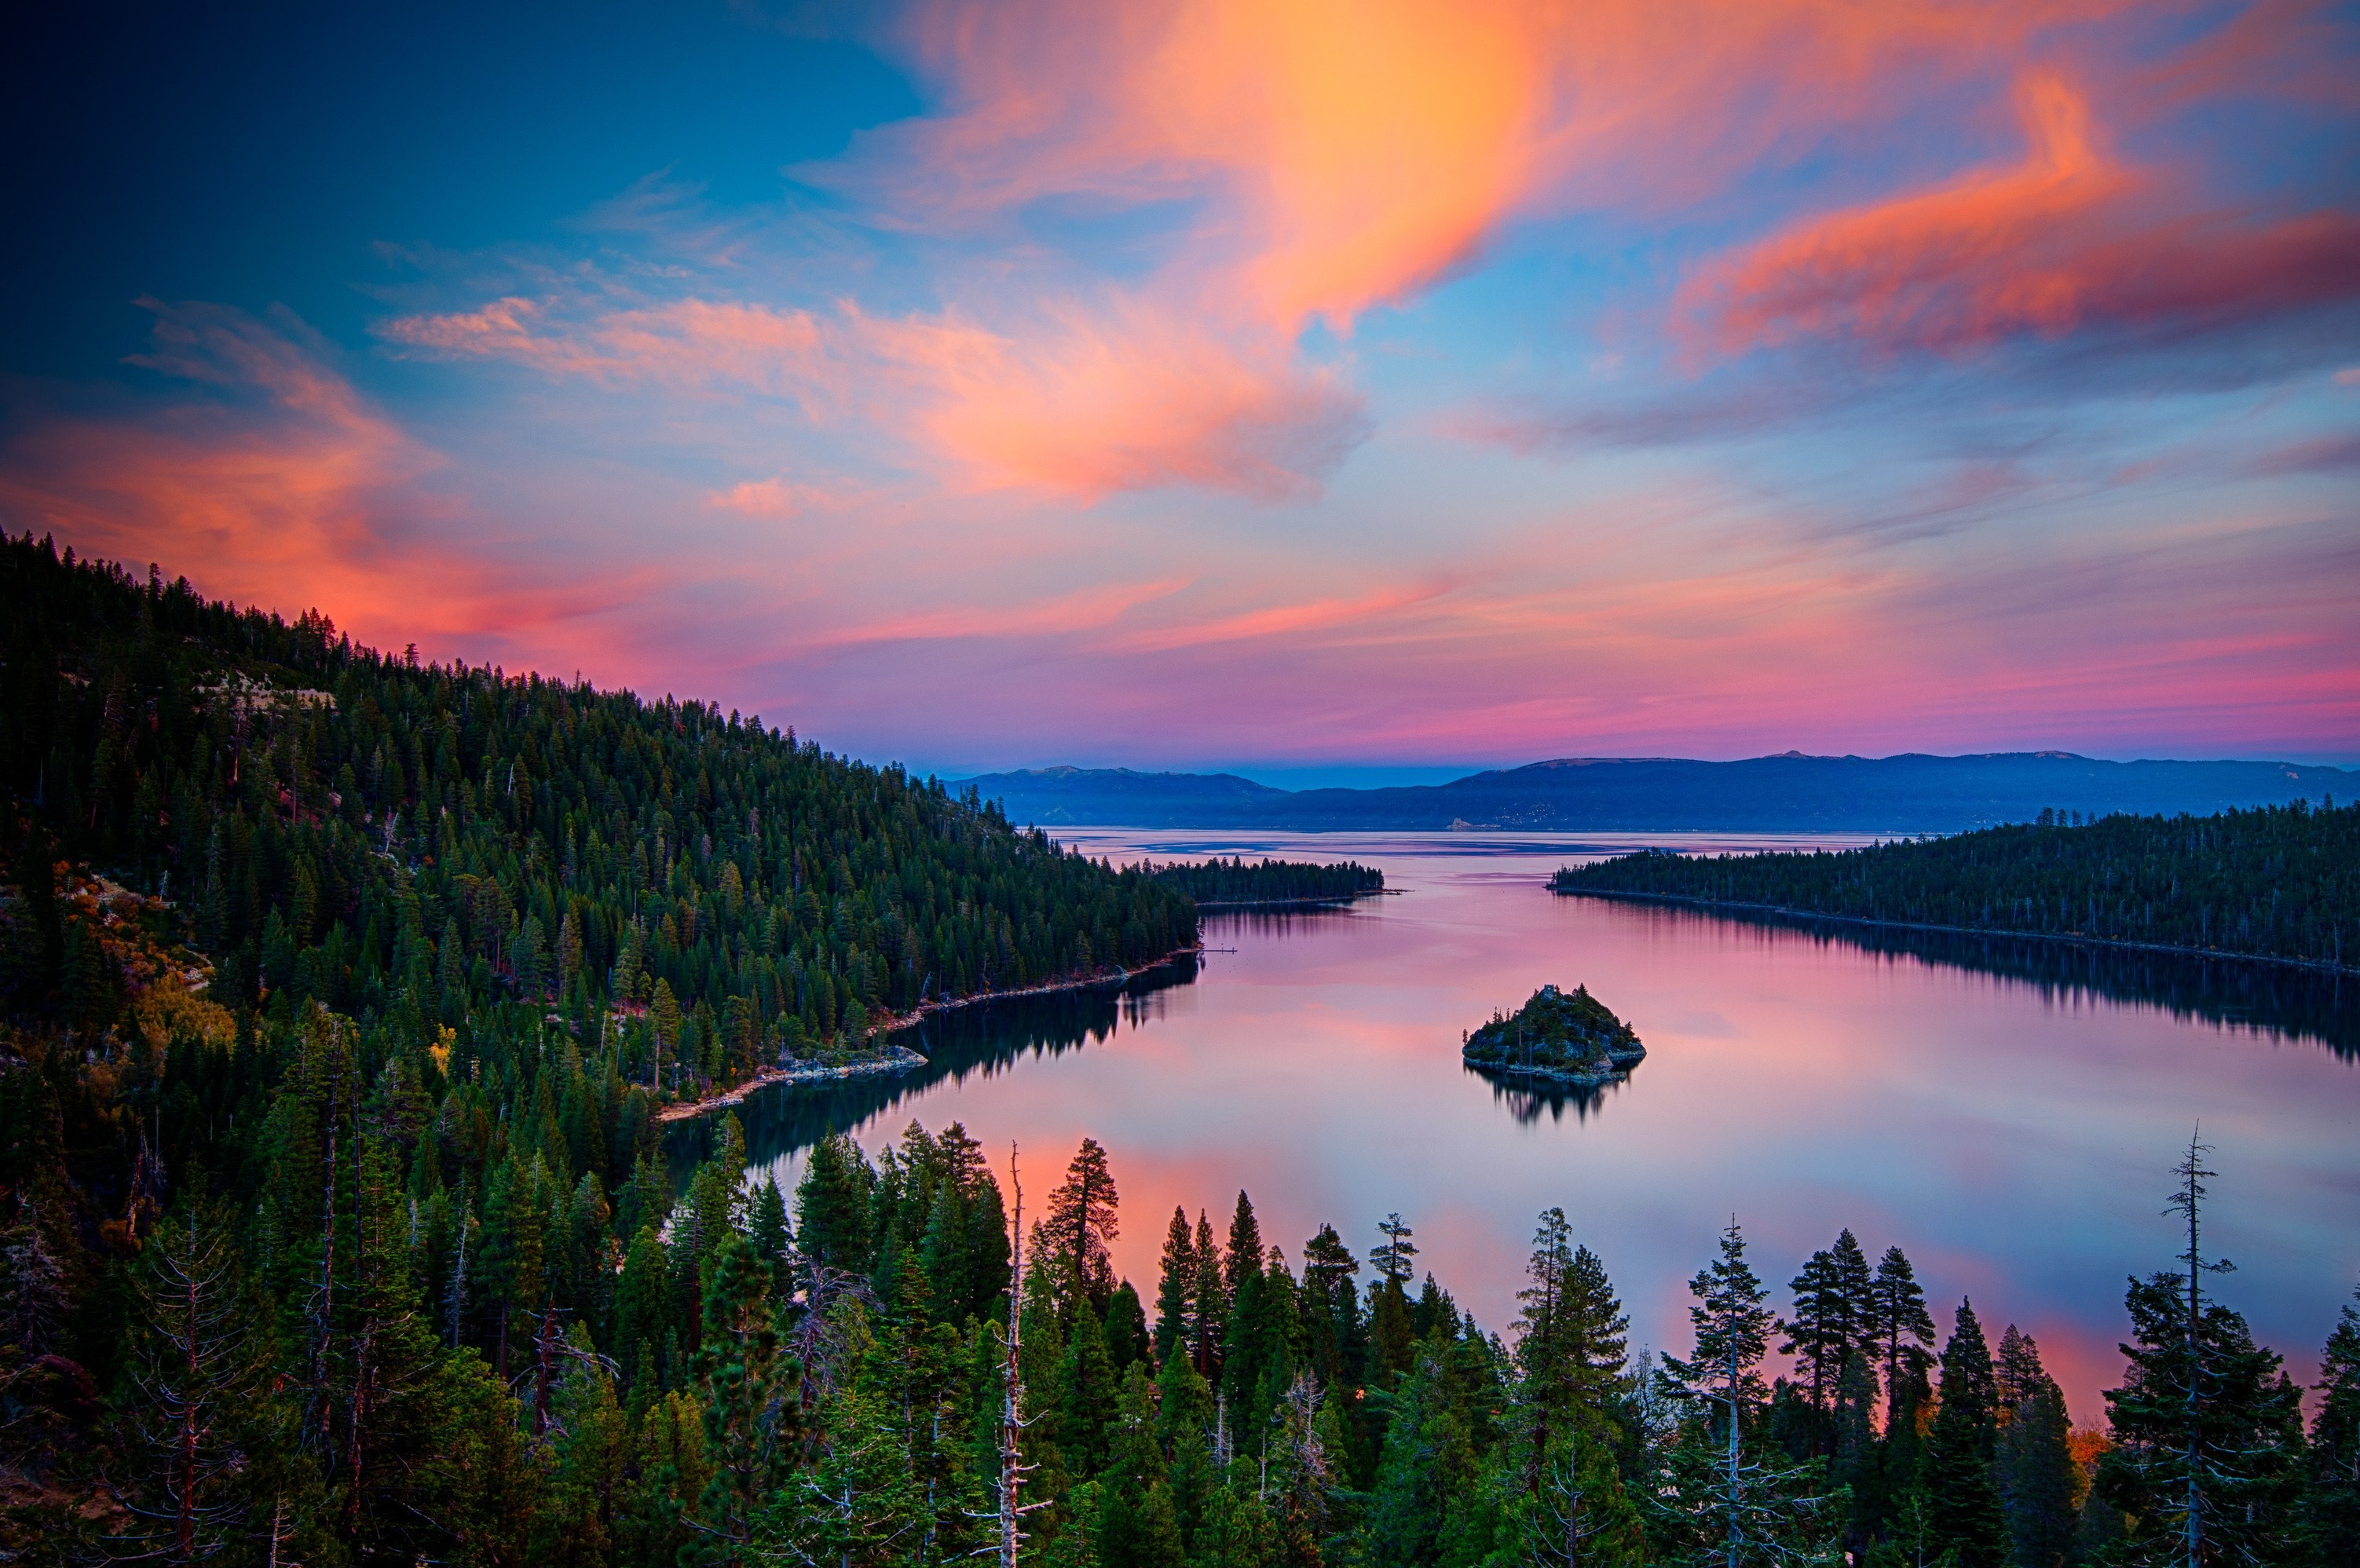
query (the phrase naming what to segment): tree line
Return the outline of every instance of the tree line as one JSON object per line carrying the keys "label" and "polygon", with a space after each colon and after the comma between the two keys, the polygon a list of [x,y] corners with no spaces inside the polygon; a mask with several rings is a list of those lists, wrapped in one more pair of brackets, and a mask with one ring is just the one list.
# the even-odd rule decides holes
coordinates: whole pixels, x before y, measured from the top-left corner
{"label": "tree line", "polygon": [[964,1127],[909,1128],[874,1157],[840,1133],[812,1149],[793,1196],[748,1165],[734,1117],[677,1191],[647,1154],[611,1203],[595,1169],[566,1188],[568,1127],[476,1120],[468,1072],[375,1070],[354,1027],[315,1005],[294,1030],[220,1024],[181,1004],[159,1080],[213,1057],[216,1081],[249,1058],[272,1083],[263,1103],[134,1090],[111,1122],[54,1055],[0,1071],[5,1132],[0,1375],[0,1550],[28,1562],[931,1564],[991,1555],[1068,1565],[1878,1563],[1880,1568],[2347,1563],[2360,1526],[2360,1313],[2348,1307],[2326,1347],[2318,1414],[2208,1282],[2220,1265],[2199,1247],[2204,1171],[2192,1149],[2175,1194],[2189,1242],[2177,1266],[2129,1283],[2126,1363],[2103,1432],[2075,1431],[2034,1341],[2010,1326],[1994,1341],[1970,1301],[1938,1315],[1899,1247],[1872,1257],[1849,1230],[1805,1260],[1777,1304],[1734,1220],[1694,1279],[1687,1354],[1635,1351],[1616,1287],[1561,1208],[1539,1215],[1513,1322],[1487,1332],[1418,1261],[1417,1231],[1390,1214],[1360,1250],[1325,1224],[1289,1258],[1241,1191],[1221,1222],[1174,1210],[1151,1295],[1112,1266],[1123,1216],[1110,1158],[1087,1138],[1035,1211]]}
{"label": "tree line", "polygon": [[1243,904],[1298,904],[1340,902],[1383,890],[1382,870],[1351,862],[1323,865],[1281,861],[1266,857],[1251,865],[1236,855],[1225,861],[1216,856],[1199,864],[1174,863],[1145,867],[1153,877],[1188,895],[1199,907]]}
{"label": "tree line", "polygon": [[102,943],[55,903],[53,866],[93,863],[134,889],[167,896],[209,972],[209,995],[290,1022],[314,999],[348,1017],[395,1017],[420,1040],[509,1002],[612,1021],[620,1071],[668,1093],[737,1081],[777,1056],[858,1050],[874,1019],[925,1003],[1135,968],[1193,942],[1196,919],[1185,894],[1140,869],[1118,870],[1011,827],[996,808],[890,767],[867,767],[718,707],[374,652],[313,613],[293,621],[207,600],[151,569],[147,580],[27,536],[0,540],[0,779],[14,804],[0,825],[20,888],[0,923],[0,982],[26,1007],[69,987],[71,1013],[102,1024],[125,1004],[104,964],[65,961]]}
{"label": "tree line", "polygon": [[1995,932],[2136,943],[2351,967],[2360,963],[2360,803],[2336,807],[2331,798],[2322,809],[2302,801],[2198,817],[2116,814],[2082,821],[2078,813],[2044,811],[2039,822],[1845,850],[1695,856],[1655,849],[1556,872],[1551,887],[1563,894],[1603,893],[1763,907],[1824,916]]}

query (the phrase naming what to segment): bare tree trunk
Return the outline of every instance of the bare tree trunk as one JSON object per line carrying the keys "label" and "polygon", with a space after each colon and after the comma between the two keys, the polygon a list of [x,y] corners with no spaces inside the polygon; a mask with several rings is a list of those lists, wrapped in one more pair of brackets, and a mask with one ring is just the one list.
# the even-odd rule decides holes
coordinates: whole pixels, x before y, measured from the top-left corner
{"label": "bare tree trunk", "polygon": [[1016,1568],[1022,1541],[1021,1518],[1025,1510],[1019,1502],[1022,1475],[1032,1467],[1022,1463],[1020,1442],[1023,1423],[1022,1419],[1021,1323],[1023,1307],[1022,1191],[1016,1162],[1016,1146],[1011,1142],[1011,1176],[1014,1200],[1009,1323],[1003,1367],[1003,1403],[1000,1437],[1000,1559],[1002,1568]]}

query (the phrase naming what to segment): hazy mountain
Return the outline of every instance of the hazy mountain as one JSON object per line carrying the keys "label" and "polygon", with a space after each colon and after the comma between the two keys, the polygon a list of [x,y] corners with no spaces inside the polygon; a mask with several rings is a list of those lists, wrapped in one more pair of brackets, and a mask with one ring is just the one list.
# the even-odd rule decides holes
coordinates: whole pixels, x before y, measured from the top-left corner
{"label": "hazy mountain", "polygon": [[2033,819],[2043,807],[2084,812],[2210,813],[2231,807],[2360,795],[2360,770],[2265,761],[2107,761],[2049,751],[1950,757],[1908,754],[1882,758],[1808,757],[1797,752],[1729,762],[1666,758],[1563,758],[1476,774],[1435,786],[1281,790],[1235,776],[1054,768],[984,775],[968,780],[1021,824],[1331,830],[1668,831],[1680,829],[1941,832]]}

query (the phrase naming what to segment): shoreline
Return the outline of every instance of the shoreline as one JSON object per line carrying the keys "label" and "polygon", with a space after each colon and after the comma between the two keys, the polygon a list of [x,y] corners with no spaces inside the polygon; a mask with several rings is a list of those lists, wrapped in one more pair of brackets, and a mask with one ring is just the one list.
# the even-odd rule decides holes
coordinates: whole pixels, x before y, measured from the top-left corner
{"label": "shoreline", "polygon": [[1609,1084],[1627,1081],[1636,1062],[1597,1073],[1569,1073],[1559,1069],[1514,1066],[1465,1060],[1463,1063],[1467,1070],[1482,1076],[1535,1080],[1575,1088],[1601,1088]]}
{"label": "shoreline", "polygon": [[1304,909],[1341,908],[1370,898],[1382,898],[1400,891],[1396,889],[1377,888],[1349,894],[1328,897],[1284,898],[1281,898],[1197,901],[1196,906],[1200,914],[1262,909]]}
{"label": "shoreline", "polygon": [[1931,931],[1974,937],[2042,942],[2166,954],[2211,962],[2272,964],[2329,975],[2360,975],[2360,967],[2333,962],[2065,933],[1972,927],[1834,914],[1782,905],[1600,888],[1561,888],[1544,883],[1556,897],[1591,897],[1649,903],[1683,905],[1708,910],[1741,910],[1777,916],[1787,920],[1844,923],[1899,930]]}
{"label": "shoreline", "polygon": [[[799,1059],[794,1066],[771,1065],[730,1088],[658,1109],[654,1119],[659,1126],[695,1119],[713,1111],[742,1104],[747,1095],[766,1088],[906,1073],[927,1063],[927,1058],[905,1046],[895,1045],[886,1052],[836,1066]],[[1046,995],[1120,984],[1204,951],[1201,941],[1175,949],[1158,959],[1130,971],[1117,967],[1079,977],[922,1003],[908,1015],[885,1014],[870,1025],[864,1039],[890,1035],[923,1021],[927,1016],[994,1000]]]}

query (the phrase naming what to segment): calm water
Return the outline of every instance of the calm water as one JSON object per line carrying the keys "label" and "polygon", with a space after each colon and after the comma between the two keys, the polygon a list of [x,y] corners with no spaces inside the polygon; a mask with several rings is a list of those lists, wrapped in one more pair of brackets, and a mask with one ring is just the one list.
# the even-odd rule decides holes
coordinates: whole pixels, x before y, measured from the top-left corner
{"label": "calm water", "polygon": [[[1744,1223],[1757,1270],[1777,1287],[1847,1225],[1874,1256],[1899,1242],[1942,1311],[1969,1294],[1993,1335],[2011,1321],[2036,1336],[2085,1424],[2118,1370],[2125,1276],[2168,1266],[2178,1247],[2161,1209],[2172,1163],[2199,1118],[2219,1171],[2207,1237],[2238,1264],[2222,1291],[2304,1376],[2360,1270],[2360,988],[2278,971],[2103,957],[2043,944],[1914,942],[1854,927],[1802,928],[1548,894],[1542,881],[1558,865],[1623,846],[1606,840],[1075,832],[1069,841],[1120,859],[1236,852],[1378,864],[1399,894],[1329,913],[1209,919],[1201,965],[1119,989],[943,1015],[909,1039],[933,1061],[928,1073],[833,1089],[769,1091],[743,1111],[756,1156],[791,1185],[810,1141],[845,1127],[873,1152],[915,1118],[933,1129],[960,1119],[1001,1161],[1018,1140],[1029,1205],[1037,1204],[1083,1135],[1108,1147],[1123,1202],[1118,1263],[1150,1295],[1164,1225],[1175,1202],[1224,1221],[1240,1186],[1292,1259],[1323,1220],[1365,1248],[1388,1210],[1415,1225],[1422,1260],[1490,1327],[1508,1322],[1536,1211],[1559,1203],[1620,1286],[1639,1343],[1686,1349],[1686,1286],[1732,1212]],[[1584,985],[1633,1025],[1651,1053],[1626,1082],[1584,1099],[1496,1088],[1459,1062],[1460,1032],[1546,982]]]}

